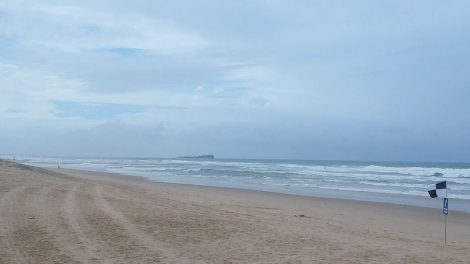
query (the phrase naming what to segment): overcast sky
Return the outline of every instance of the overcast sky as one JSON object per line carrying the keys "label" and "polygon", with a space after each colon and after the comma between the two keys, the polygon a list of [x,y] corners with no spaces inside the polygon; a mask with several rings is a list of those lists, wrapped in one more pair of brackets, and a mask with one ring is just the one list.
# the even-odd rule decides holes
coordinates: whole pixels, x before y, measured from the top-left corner
{"label": "overcast sky", "polygon": [[135,1],[97,0],[63,1],[16,1],[0,1],[0,153],[19,155],[109,156],[168,157],[183,155],[208,154],[229,158],[270,158],[429,161],[470,161],[470,1],[375,1],[281,1]]}

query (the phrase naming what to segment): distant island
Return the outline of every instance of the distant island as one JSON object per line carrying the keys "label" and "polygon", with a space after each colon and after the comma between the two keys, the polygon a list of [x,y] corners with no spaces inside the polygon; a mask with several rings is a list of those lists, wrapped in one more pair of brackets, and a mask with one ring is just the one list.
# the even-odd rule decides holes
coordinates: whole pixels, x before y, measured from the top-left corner
{"label": "distant island", "polygon": [[198,156],[182,156],[177,158],[183,158],[187,159],[185,158],[194,159],[213,159],[216,157],[213,155],[202,155]]}

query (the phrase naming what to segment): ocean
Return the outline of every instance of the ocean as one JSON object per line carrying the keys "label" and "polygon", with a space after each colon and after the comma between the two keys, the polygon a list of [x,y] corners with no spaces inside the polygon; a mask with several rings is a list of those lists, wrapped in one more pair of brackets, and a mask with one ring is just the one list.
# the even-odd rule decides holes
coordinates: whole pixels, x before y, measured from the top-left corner
{"label": "ocean", "polygon": [[428,199],[427,186],[446,179],[448,186],[448,198],[458,200],[458,207],[465,211],[470,211],[470,163],[427,163],[393,162],[337,161],[270,160],[226,159],[180,159],[164,158],[160,159],[88,158],[16,157],[16,161],[34,166],[56,168],[58,164],[63,168],[108,172],[145,177],[153,181],[258,190],[301,195],[387,202],[435,207],[441,206],[435,199]]}

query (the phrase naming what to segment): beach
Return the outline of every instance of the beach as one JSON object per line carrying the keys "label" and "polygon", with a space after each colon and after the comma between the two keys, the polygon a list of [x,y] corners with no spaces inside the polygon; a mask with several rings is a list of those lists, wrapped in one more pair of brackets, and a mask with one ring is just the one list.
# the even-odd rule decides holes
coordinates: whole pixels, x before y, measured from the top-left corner
{"label": "beach", "polygon": [[462,212],[451,211],[447,219],[447,246],[444,245],[444,217],[439,209],[339,199],[319,198],[248,190],[152,182],[140,177],[66,169],[43,169],[0,160],[0,263],[470,263],[470,215]]}

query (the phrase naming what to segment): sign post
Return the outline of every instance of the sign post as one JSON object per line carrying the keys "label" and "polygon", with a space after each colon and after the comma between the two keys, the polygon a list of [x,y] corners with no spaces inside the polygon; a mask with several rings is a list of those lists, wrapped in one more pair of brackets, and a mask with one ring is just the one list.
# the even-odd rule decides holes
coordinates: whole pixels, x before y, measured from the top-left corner
{"label": "sign post", "polygon": [[442,197],[443,199],[443,207],[442,211],[445,217],[445,225],[444,229],[445,237],[445,245],[447,245],[446,232],[446,228],[448,209],[447,186],[447,181],[443,181],[432,185],[428,187],[428,194],[429,194],[431,198]]}
{"label": "sign post", "polygon": [[443,213],[445,217],[445,231],[444,229],[445,237],[445,245],[447,244],[446,241],[446,223],[448,212],[448,198],[443,198]]}

